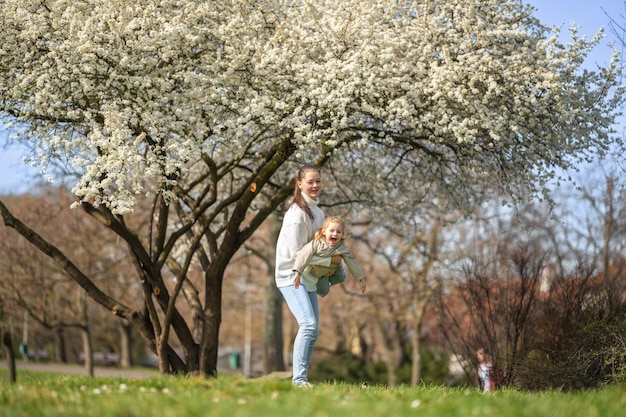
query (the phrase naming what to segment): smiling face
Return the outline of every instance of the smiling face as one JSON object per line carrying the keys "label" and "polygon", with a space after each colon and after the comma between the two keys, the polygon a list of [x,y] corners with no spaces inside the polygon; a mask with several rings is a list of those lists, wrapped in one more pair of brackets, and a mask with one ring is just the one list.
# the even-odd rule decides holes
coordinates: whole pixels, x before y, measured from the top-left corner
{"label": "smiling face", "polygon": [[324,235],[326,240],[332,247],[342,240],[343,236],[343,225],[338,222],[329,222],[324,231]]}
{"label": "smiling face", "polygon": [[321,188],[321,176],[319,171],[310,169],[303,173],[302,179],[297,182],[297,186],[299,187],[303,194],[314,200],[318,198]]}

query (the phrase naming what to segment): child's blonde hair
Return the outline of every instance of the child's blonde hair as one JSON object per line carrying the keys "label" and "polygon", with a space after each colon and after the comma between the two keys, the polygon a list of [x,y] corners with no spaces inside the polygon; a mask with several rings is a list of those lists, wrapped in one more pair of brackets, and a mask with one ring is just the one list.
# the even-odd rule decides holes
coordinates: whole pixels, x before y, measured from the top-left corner
{"label": "child's blonde hair", "polygon": [[326,228],[328,227],[330,223],[336,223],[341,225],[343,233],[342,240],[346,235],[345,225],[341,217],[337,216],[330,216],[326,217],[321,227],[317,229],[314,237],[315,241],[324,238]]}

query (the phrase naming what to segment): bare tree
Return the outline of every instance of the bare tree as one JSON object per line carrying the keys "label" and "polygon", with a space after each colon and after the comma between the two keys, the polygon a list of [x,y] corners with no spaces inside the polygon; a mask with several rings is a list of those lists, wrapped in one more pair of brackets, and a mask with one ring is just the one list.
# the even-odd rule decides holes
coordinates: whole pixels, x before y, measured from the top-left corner
{"label": "bare tree", "polygon": [[626,188],[624,183],[617,174],[607,174],[600,179],[596,180],[585,186],[581,187],[582,198],[581,205],[587,203],[585,210],[579,210],[572,214],[572,235],[579,244],[589,255],[593,259],[597,260],[596,266],[602,275],[602,285],[611,310],[622,304],[625,296],[623,278],[626,268]]}
{"label": "bare tree", "polygon": [[624,359],[621,349],[624,297],[623,272],[624,226],[621,214],[624,204],[623,191],[615,177],[606,177],[603,186],[591,185],[574,195],[573,205],[566,205],[562,195],[560,205],[551,207],[553,211],[531,204],[512,210],[500,211],[483,206],[481,214],[476,213],[473,226],[467,226],[466,241],[460,244],[462,278],[457,286],[441,293],[437,304],[443,315],[441,326],[455,352],[472,362],[476,348],[483,346],[493,354],[504,384],[515,384],[529,388],[561,387],[566,388],[590,387],[610,379]]}
{"label": "bare tree", "polygon": [[[62,361],[66,360],[65,343],[63,339],[64,329],[77,327],[84,335],[84,351],[87,374],[93,375],[90,325],[87,317],[88,301],[83,290],[75,286],[62,270],[28,242],[9,229],[2,229],[3,238],[0,243],[4,255],[0,262],[3,278],[0,282],[0,293],[22,310],[26,311],[31,319],[55,333],[57,357]],[[111,241],[105,230],[98,227],[86,216],[66,210],[73,200],[66,189],[41,189],[37,196],[26,195],[7,198],[7,203],[15,210],[19,210],[28,221],[37,226],[45,236],[67,250],[71,250],[86,271],[90,271],[100,284],[112,292],[132,298],[132,291],[125,287],[126,283],[123,279],[124,252],[116,248],[115,240]],[[105,312],[94,310],[94,318],[100,330],[104,329],[103,324],[113,322]],[[111,343],[121,354],[120,338],[116,337]],[[106,335],[105,331],[100,331],[99,335]],[[129,351],[122,356],[130,357]]]}
{"label": "bare tree", "polygon": [[421,348],[422,326],[426,309],[440,282],[434,271],[441,260],[443,224],[451,221],[453,217],[440,215],[437,210],[425,210],[411,218],[409,214],[417,212],[408,209],[405,224],[397,227],[388,215],[380,214],[375,222],[370,220],[367,227],[357,227],[354,232],[355,238],[360,244],[355,250],[364,259],[369,269],[368,290],[364,298],[370,305],[371,316],[368,321],[371,325],[377,343],[388,371],[388,383],[394,386],[397,382],[395,373],[406,359],[405,345],[409,347],[411,366],[411,383],[416,386],[421,380]]}
{"label": "bare tree", "polygon": [[282,329],[283,323],[282,317],[283,307],[283,302],[282,297],[275,284],[275,254],[276,244],[281,225],[281,220],[277,213],[274,213],[267,218],[266,222],[267,230],[265,239],[252,239],[245,245],[246,249],[250,250],[262,259],[267,269],[266,277],[264,285],[264,318],[263,333],[264,369],[264,373],[270,373],[274,371],[285,371],[286,369],[282,348],[283,344],[283,333]]}
{"label": "bare tree", "polygon": [[15,353],[11,334],[10,331],[5,324],[6,324],[4,310],[5,306],[1,293],[0,295],[0,323],[2,323],[0,326],[0,335],[6,356],[7,363],[9,374],[9,382],[14,383],[16,382],[17,378]]}
{"label": "bare tree", "polygon": [[441,329],[453,351],[471,363],[476,363],[475,352],[481,346],[493,355],[494,366],[503,384],[512,384],[529,351],[534,347],[537,333],[537,312],[541,297],[541,286],[545,277],[547,263],[549,259],[549,249],[542,245],[543,240],[537,235],[542,231],[533,230],[532,222],[547,221],[541,213],[529,206],[513,212],[496,212],[492,216],[476,214],[473,220],[460,227],[467,228],[458,235],[465,236],[465,241],[458,240],[458,256],[460,267],[460,275],[456,286],[448,287],[438,295],[437,306],[441,314]]}
{"label": "bare tree", "polygon": [[624,252],[626,245],[626,229],[624,221],[624,212],[626,205],[624,186],[616,175],[605,174],[598,178],[592,178],[580,189],[574,210],[564,213],[570,218],[568,231],[557,234],[553,240],[560,243],[560,255],[552,270],[551,288],[542,308],[542,321],[546,324],[539,354],[534,356],[532,366],[539,377],[527,378],[529,386],[538,387],[555,386],[571,388],[593,387],[606,382],[623,380],[626,347],[623,327],[626,298]]}

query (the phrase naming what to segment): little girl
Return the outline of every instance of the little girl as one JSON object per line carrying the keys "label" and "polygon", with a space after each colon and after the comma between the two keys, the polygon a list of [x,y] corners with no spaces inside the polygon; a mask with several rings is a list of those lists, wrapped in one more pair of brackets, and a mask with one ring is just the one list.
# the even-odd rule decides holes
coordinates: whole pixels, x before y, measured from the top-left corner
{"label": "little girl", "polygon": [[298,252],[293,268],[295,274],[294,285],[296,290],[302,282],[309,291],[316,291],[322,297],[328,294],[331,285],[342,283],[345,279],[345,273],[340,265],[332,265],[328,267],[309,264],[313,256],[326,257],[341,256],[353,276],[359,283],[361,291],[365,293],[366,287],[364,274],[350,250],[343,242],[344,234],[344,224],[341,218],[337,216],[331,216],[326,218],[322,226],[316,232],[313,240],[308,243]]}

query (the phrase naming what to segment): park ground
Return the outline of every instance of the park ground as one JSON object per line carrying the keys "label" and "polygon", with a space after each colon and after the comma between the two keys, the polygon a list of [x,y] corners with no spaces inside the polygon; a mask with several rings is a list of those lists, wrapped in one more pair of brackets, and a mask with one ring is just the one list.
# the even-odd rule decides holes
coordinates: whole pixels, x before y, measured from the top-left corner
{"label": "park ground", "polygon": [[[21,375],[33,372],[43,372],[64,374],[71,375],[81,375],[86,376],[87,372],[84,366],[79,364],[65,364],[49,362],[16,361],[16,365],[18,380]],[[136,368],[126,369],[118,367],[112,367],[96,366],[94,369],[94,377],[141,378],[146,378],[160,375],[157,370],[148,368]],[[7,360],[0,362],[1,369],[8,371]]]}

